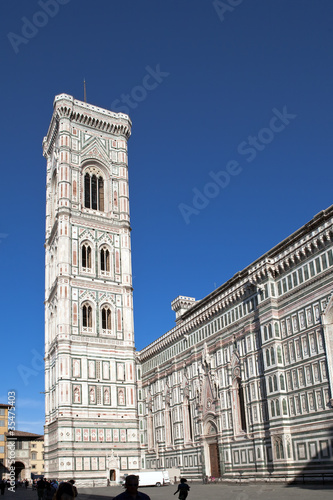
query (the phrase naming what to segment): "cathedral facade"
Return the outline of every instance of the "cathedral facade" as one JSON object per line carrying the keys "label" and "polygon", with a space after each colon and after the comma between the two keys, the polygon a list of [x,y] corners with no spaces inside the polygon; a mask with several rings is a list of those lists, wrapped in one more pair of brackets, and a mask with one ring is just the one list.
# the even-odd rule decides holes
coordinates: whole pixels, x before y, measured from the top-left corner
{"label": "cathedral facade", "polygon": [[333,473],[333,411],[332,407],[333,367],[333,274],[333,207],[330,207],[202,300],[196,302],[194,298],[180,296],[172,302],[172,307],[176,314],[176,326],[140,352],[139,357],[142,368],[142,393],[146,403],[139,407],[140,433],[144,435],[146,467],[179,467],[187,477],[237,477],[249,475],[259,477],[296,477],[303,474]]}
{"label": "cathedral facade", "polygon": [[311,221],[203,299],[179,296],[171,303],[176,315],[176,326],[139,352],[135,351],[134,336],[127,152],[131,123],[127,115],[106,110],[62,94],[55,97],[52,120],[43,144],[44,155],[47,161],[46,263],[45,308],[45,475],[62,479],[74,478],[81,485],[101,485],[119,481],[121,475],[142,469],[177,469],[193,480],[205,477],[238,477],[242,473],[261,477],[332,471],[333,441],[333,297],[333,206],[318,214]]}

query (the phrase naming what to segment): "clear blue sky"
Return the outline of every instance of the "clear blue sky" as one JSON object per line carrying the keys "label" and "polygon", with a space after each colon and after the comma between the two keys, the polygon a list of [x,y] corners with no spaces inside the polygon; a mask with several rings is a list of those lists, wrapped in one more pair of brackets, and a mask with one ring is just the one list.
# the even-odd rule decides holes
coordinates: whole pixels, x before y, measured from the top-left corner
{"label": "clear blue sky", "polygon": [[[0,403],[6,403],[8,390],[17,390],[17,429],[42,433],[44,376],[41,359],[44,347],[44,268],[45,164],[41,144],[50,122],[54,95],[64,92],[83,100],[83,77],[87,82],[87,102],[116,111],[128,109],[133,125],[129,155],[136,346],[140,349],[173,327],[175,317],[169,303],[179,294],[202,298],[332,203],[333,56],[333,3],[329,0],[261,0],[225,1],[228,10],[210,0],[155,1],[139,0],[52,0],[52,12],[44,1],[13,0],[1,3],[1,31],[2,163],[0,244],[2,353]],[[146,75],[158,71],[156,85]],[[214,184],[213,175],[217,175],[222,185]],[[130,105],[124,103],[124,95],[130,95]],[[208,193],[210,198],[200,198],[199,193]],[[142,89],[144,81],[154,88]]]}

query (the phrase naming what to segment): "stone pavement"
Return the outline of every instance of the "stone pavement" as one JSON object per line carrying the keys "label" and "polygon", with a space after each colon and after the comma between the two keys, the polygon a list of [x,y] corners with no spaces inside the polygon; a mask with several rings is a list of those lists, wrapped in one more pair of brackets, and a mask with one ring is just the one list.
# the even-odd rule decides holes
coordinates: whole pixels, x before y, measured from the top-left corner
{"label": "stone pavement", "polygon": [[[333,484],[328,485],[316,484],[310,484],[291,486],[285,484],[275,483],[237,484],[223,483],[203,485],[199,483],[189,483],[191,490],[187,500],[217,500],[215,499],[234,500],[313,500],[314,496],[318,500],[332,500],[333,496]],[[106,487],[102,488],[80,488],[77,500],[109,500],[123,491],[123,487]],[[140,489],[150,496],[151,500],[177,500],[172,494],[176,491],[177,487],[172,485],[158,488],[154,487]],[[20,500],[37,500],[37,492],[30,489],[21,488],[17,488],[15,493],[6,490],[5,495],[0,498],[5,500],[10,498],[14,498]]]}

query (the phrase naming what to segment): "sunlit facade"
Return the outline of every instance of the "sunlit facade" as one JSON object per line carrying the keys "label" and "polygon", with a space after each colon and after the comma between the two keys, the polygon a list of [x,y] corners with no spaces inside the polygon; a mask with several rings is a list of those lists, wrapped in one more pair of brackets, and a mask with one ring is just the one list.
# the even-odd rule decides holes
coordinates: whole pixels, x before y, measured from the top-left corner
{"label": "sunlit facade", "polygon": [[333,362],[333,224],[333,208],[330,207],[202,300],[180,296],[171,304],[176,314],[176,326],[138,353],[142,371],[139,394],[140,439],[144,444],[146,467],[179,467],[182,473],[191,478],[249,475],[263,476],[284,474],[293,477],[301,473],[313,473],[332,472],[333,416],[332,404]]}
{"label": "sunlit facade", "polygon": [[62,94],[55,97],[53,117],[42,147],[47,161],[45,319],[45,475],[59,479],[74,478],[79,485],[116,484],[122,475],[142,469],[161,468],[177,470],[194,480],[210,477],[239,477],[240,473],[265,477],[269,474],[294,476],[305,471],[322,473],[332,467],[333,301],[333,207],[329,208],[203,299],[179,296],[171,303],[176,315],[176,327],[161,336],[160,326],[156,325],[156,341],[139,352],[135,351],[134,339],[127,147],[132,123],[127,115],[106,110]]}

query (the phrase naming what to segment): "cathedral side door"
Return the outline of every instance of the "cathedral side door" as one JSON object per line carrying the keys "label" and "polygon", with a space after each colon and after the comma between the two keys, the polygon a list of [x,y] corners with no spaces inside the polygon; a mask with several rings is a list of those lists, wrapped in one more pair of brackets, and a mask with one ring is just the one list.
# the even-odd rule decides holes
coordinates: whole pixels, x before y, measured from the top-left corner
{"label": "cathedral side door", "polygon": [[209,445],[209,452],[211,471],[211,476],[214,477],[220,477],[220,469],[219,456],[218,447],[217,443],[212,443],[210,444]]}

